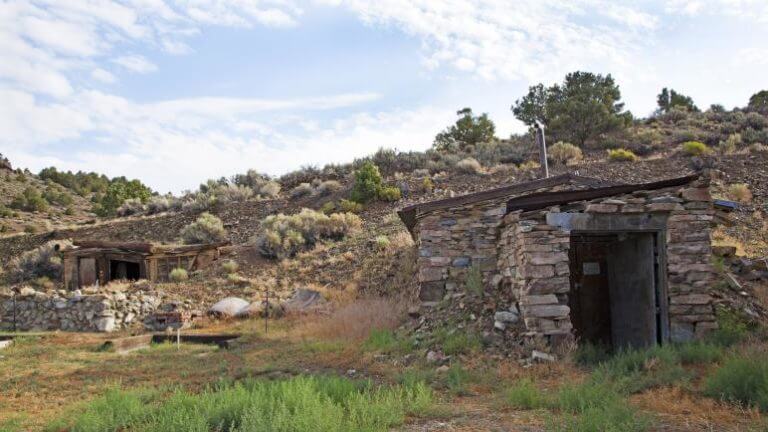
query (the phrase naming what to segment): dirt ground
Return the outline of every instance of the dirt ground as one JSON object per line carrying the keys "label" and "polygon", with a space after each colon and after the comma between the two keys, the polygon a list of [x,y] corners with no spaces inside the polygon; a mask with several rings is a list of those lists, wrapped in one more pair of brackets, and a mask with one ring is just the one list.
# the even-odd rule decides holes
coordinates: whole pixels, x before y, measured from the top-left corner
{"label": "dirt ground", "polygon": [[[337,374],[355,378],[368,378],[380,383],[394,383],[407,371],[431,377],[439,401],[434,414],[428,418],[409,419],[403,431],[541,431],[553,413],[546,410],[516,410],[504,405],[504,390],[522,378],[528,378],[544,389],[556,389],[560,384],[584,379],[588,372],[567,361],[524,367],[514,360],[478,353],[457,358],[472,377],[460,393],[440,385],[440,372],[435,372],[436,366],[425,362],[423,351],[416,350],[407,355],[386,355],[367,349],[361,340],[340,340],[323,336],[314,336],[313,322],[323,318],[306,316],[271,323],[269,332],[265,334],[262,320],[215,323],[193,332],[218,333],[242,333],[242,337],[229,349],[197,344],[159,344],[143,350],[122,354],[100,350],[103,341],[120,335],[80,334],[57,332],[17,338],[16,343],[0,352],[0,431],[17,431],[40,430],[52,420],[101,394],[110,386],[168,388],[181,387],[195,391],[222,380],[234,380],[247,377],[282,378],[302,374]],[[693,382],[684,387],[662,387],[631,396],[630,403],[655,418],[656,431],[731,431],[754,430],[764,422],[759,413],[742,409],[701,396],[698,390],[699,383]]]}

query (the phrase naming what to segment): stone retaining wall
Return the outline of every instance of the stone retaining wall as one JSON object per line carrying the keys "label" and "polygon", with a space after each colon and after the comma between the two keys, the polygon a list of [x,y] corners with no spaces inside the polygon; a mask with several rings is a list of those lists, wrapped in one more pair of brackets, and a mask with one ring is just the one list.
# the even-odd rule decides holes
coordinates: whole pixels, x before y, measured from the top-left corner
{"label": "stone retaining wall", "polygon": [[79,291],[67,292],[63,291],[49,292],[36,291],[28,287],[23,289],[15,297],[9,293],[0,294],[0,329],[5,330],[32,331],[60,330],[69,331],[109,332],[141,324],[144,317],[155,311],[161,300],[159,294],[148,292],[98,292],[84,293]]}

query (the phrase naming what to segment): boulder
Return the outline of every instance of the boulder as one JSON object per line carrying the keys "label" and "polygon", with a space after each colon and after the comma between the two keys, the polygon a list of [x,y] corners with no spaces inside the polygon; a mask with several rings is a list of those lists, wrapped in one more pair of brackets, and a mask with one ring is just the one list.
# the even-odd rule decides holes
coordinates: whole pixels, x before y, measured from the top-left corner
{"label": "boulder", "polygon": [[318,291],[301,288],[295,290],[291,298],[282,305],[286,312],[303,312],[323,305],[327,302]]}
{"label": "boulder", "polygon": [[250,303],[242,298],[232,297],[226,297],[215,304],[207,311],[208,315],[220,318],[225,318],[234,317],[242,310],[250,305]]}

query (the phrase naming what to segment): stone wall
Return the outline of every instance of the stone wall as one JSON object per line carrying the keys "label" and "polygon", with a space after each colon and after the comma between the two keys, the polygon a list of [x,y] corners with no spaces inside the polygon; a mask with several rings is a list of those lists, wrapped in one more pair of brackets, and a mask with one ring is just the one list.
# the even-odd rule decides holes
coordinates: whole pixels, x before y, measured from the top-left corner
{"label": "stone wall", "polygon": [[[710,235],[714,212],[706,182],[698,181],[688,187],[636,192],[629,194],[570,204],[567,209],[556,206],[532,212],[517,211],[505,216],[499,243],[499,266],[503,285],[512,291],[529,334],[549,336],[566,334],[571,331],[567,293],[570,289],[569,249],[570,245],[570,230],[576,228],[567,216],[574,213],[596,216],[581,219],[582,224],[590,224],[598,231],[601,223],[599,215],[617,215],[632,216],[627,223],[650,223],[666,234],[667,293],[669,298],[670,337],[673,341],[683,341],[702,336],[717,327],[709,292],[715,273],[711,263]],[[606,231],[610,231],[608,224],[618,221],[603,217]]]}
{"label": "stone wall", "polygon": [[[428,304],[465,292],[467,276],[472,267],[478,268],[482,274],[483,282],[487,289],[496,289],[502,278],[498,270],[500,227],[506,211],[506,202],[511,197],[503,197],[498,199],[478,202],[432,212],[420,217],[413,233],[419,249],[418,264],[418,278],[421,300]],[[572,182],[548,188],[541,188],[520,195],[549,191],[585,189],[586,185]]]}
{"label": "stone wall", "polygon": [[87,292],[76,291],[68,292],[64,291],[44,292],[25,287],[15,297],[10,293],[0,293],[0,330],[13,330],[15,320],[15,329],[19,331],[40,331],[53,330],[99,332],[110,332],[141,324],[143,319],[154,311],[160,304],[160,295],[150,292],[100,292],[95,290]]}
{"label": "stone wall", "polygon": [[[518,211],[506,215],[506,201],[482,202],[433,212],[421,217],[415,230],[419,251],[418,266],[422,300],[428,306],[444,300],[440,315],[452,307],[464,309],[471,303],[465,290],[467,275],[472,266],[477,266],[482,272],[487,293],[494,293],[496,310],[487,310],[488,300],[481,301],[483,310],[469,307],[478,323],[487,315],[497,332],[530,336],[560,337],[572,334],[568,296],[570,289],[569,255],[571,231],[579,228],[569,225],[572,218],[592,225],[595,230],[611,231],[610,221],[620,219],[632,226],[647,226],[665,235],[661,237],[665,256],[670,338],[674,341],[689,340],[703,335],[717,327],[709,292],[715,274],[710,262],[711,254],[710,237],[714,213],[706,180],[698,180],[687,186],[632,193],[566,204],[529,212]],[[508,315],[522,317],[520,325],[509,327]]]}

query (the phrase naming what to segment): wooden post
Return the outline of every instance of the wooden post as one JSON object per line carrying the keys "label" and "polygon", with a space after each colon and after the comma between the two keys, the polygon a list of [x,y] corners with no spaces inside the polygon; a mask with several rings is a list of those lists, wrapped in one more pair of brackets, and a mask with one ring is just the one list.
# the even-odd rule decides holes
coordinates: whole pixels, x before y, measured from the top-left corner
{"label": "wooden post", "polygon": [[535,133],[536,142],[539,148],[540,161],[540,165],[542,170],[542,177],[547,178],[549,177],[547,157],[547,151],[544,130],[543,126],[542,126],[538,122],[534,123]]}

